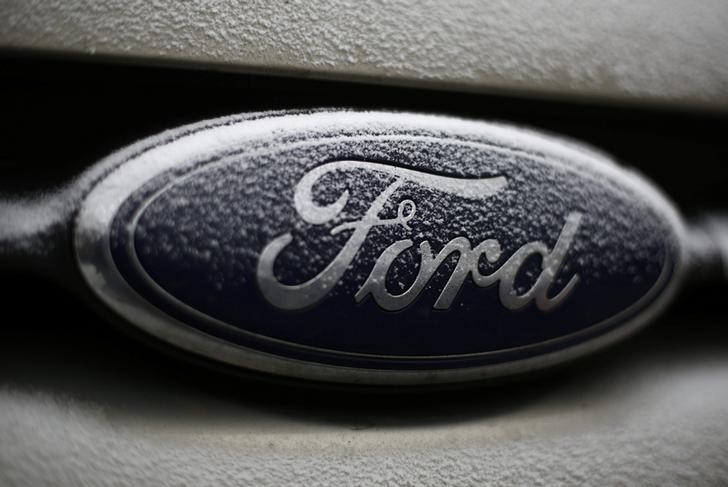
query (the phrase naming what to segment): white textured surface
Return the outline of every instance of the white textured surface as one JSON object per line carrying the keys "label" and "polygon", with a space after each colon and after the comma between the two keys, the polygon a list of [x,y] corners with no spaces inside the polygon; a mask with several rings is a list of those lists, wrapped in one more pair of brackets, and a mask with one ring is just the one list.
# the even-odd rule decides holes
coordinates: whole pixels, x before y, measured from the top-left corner
{"label": "white textured surface", "polygon": [[457,0],[453,2],[404,0],[389,2],[342,0],[334,3],[321,0],[258,1],[168,0],[0,0],[0,46],[202,63],[269,72],[307,73],[327,77],[364,78],[411,84],[447,85],[488,91],[501,90],[612,97],[728,108],[728,3],[723,0],[647,0],[635,3],[623,0],[555,1],[550,2]]}
{"label": "white textured surface", "polygon": [[[728,369],[698,370],[677,378],[644,385],[647,390],[638,394],[639,401],[601,399],[601,406],[587,403],[547,405],[498,418],[474,419],[458,424],[358,431],[346,426],[304,426],[283,418],[277,426],[275,415],[251,418],[259,424],[246,424],[244,414],[225,425],[209,426],[209,419],[184,426],[156,418],[141,427],[134,418],[112,419],[102,410],[57,396],[4,390],[0,395],[0,433],[3,445],[0,455],[0,477],[5,485],[272,485],[512,485],[611,485],[718,484],[728,477],[728,410]],[[198,407],[215,411],[208,398],[200,397]]]}
{"label": "white textured surface", "polygon": [[[0,485],[44,486],[113,485],[277,486],[282,485],[657,485],[724,485],[728,472],[728,337],[722,304],[707,298],[683,301],[682,314],[672,312],[646,331],[555,376],[535,378],[507,386],[417,396],[371,395],[347,398],[342,393],[266,387],[216,374],[194,374],[167,356],[136,345],[79,308],[81,304],[52,294],[47,287],[27,284],[6,295],[6,319],[0,327]],[[38,295],[50,298],[50,306],[37,301]]]}

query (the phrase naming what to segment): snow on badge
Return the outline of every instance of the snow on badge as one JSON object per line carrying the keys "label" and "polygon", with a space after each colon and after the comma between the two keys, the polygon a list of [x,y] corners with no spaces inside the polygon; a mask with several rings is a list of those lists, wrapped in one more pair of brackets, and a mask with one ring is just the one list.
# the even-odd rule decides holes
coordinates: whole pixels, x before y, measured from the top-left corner
{"label": "snow on badge", "polygon": [[508,126],[436,116],[380,112],[318,111],[301,113],[272,113],[220,119],[170,131],[111,156],[104,164],[108,169],[88,193],[77,216],[74,239],[78,264],[91,291],[128,324],[181,349],[232,366],[291,377],[332,382],[374,384],[422,384],[458,382],[510,375],[561,363],[616,341],[644,325],[661,309],[675,289],[682,266],[681,222],[669,203],[645,179],[621,169],[603,155],[572,142]]}

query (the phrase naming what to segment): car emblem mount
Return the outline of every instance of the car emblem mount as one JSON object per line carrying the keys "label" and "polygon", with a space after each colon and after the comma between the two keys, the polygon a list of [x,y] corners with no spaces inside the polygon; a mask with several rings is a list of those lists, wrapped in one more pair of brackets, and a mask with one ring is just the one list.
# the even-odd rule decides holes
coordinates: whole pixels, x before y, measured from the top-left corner
{"label": "car emblem mount", "polygon": [[[59,207],[56,218],[71,225],[39,225],[35,234],[67,228],[85,291],[129,325],[192,354],[235,367],[296,378],[330,382],[388,385],[450,383],[513,375],[554,365],[589,353],[625,337],[655,318],[670,300],[684,277],[720,266],[721,250],[728,249],[725,226],[715,219],[687,230],[671,203],[644,178],[623,169],[599,152],[551,136],[503,125],[438,116],[387,112],[316,111],[260,113],[212,120],[162,133],[114,154],[48,201],[36,205],[36,213]],[[0,251],[17,257],[34,238],[16,222],[29,205],[4,203],[7,225],[0,235]]]}

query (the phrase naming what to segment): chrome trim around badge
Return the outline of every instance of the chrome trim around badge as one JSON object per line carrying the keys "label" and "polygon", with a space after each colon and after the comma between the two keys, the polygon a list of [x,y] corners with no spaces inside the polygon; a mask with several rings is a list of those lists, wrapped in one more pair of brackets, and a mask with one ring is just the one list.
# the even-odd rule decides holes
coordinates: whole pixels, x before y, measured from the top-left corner
{"label": "chrome trim around badge", "polygon": [[[554,365],[588,353],[620,339],[646,324],[664,308],[679,285],[682,269],[682,258],[667,263],[653,289],[657,293],[669,275],[667,268],[674,265],[671,281],[653,303],[623,325],[594,339],[556,352],[511,362],[456,369],[434,370],[388,370],[364,369],[307,362],[270,354],[232,344],[204,333],[168,315],[152,305],[129,285],[116,268],[109,248],[110,228],[117,210],[126,199],[146,181],[173,168],[192,167],[208,159],[211,154],[234,149],[257,137],[267,136],[276,122],[265,119],[228,124],[226,119],[221,119],[217,125],[208,123],[198,131],[181,128],[182,137],[175,138],[166,133],[166,143],[146,147],[142,153],[116,161],[113,156],[105,163],[117,167],[94,186],[85,199],[75,222],[74,245],[81,272],[94,293],[109,307],[135,326],[160,339],[190,352],[227,364],[268,373],[321,381],[387,385],[402,384],[428,384],[465,381],[505,376]],[[442,119],[453,132],[477,133],[488,127],[499,133],[512,130],[504,127],[423,115],[381,113],[321,112],[307,115],[309,121],[291,116],[287,126],[279,124],[292,133],[322,122],[328,127],[358,123],[411,127],[436,126]],[[545,163],[556,164],[592,177],[608,177],[638,192],[663,211],[662,216],[671,223],[679,243],[683,230],[681,221],[669,203],[645,181],[606,162],[586,167],[580,164],[583,154],[560,145],[549,147],[549,140],[536,140],[539,149],[551,149],[562,152],[571,163],[529,152],[529,157],[541,157]],[[514,152],[520,149],[469,141],[459,141],[465,144],[487,145],[490,151]],[[514,138],[531,136],[515,129]],[[377,136],[382,140],[397,138],[397,134]],[[648,301],[654,298],[649,291],[640,301]],[[303,140],[296,144],[317,143]],[[628,315],[631,309],[619,314]],[[401,218],[406,218],[406,207]],[[346,136],[337,138],[346,142]]]}

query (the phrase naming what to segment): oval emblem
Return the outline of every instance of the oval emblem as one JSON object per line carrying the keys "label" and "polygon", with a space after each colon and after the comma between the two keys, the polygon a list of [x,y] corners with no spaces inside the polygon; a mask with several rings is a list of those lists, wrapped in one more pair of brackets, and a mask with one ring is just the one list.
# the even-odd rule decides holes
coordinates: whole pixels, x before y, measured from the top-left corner
{"label": "oval emblem", "polygon": [[592,151],[555,138],[505,126],[426,115],[343,112],[277,113],[220,119],[166,133],[133,146],[106,161],[111,170],[89,191],[76,221],[75,243],[80,269],[93,291],[113,310],[131,324],[171,344],[220,362],[265,372],[323,381],[387,384],[453,382],[512,374],[565,361],[614,341],[641,326],[656,314],[676,287],[681,267],[681,222],[669,203],[648,183]]}

